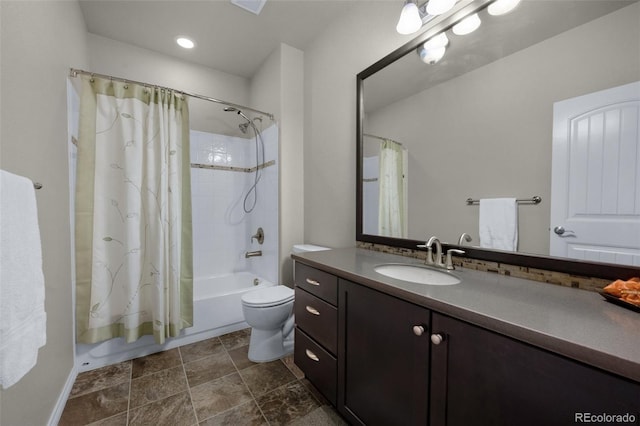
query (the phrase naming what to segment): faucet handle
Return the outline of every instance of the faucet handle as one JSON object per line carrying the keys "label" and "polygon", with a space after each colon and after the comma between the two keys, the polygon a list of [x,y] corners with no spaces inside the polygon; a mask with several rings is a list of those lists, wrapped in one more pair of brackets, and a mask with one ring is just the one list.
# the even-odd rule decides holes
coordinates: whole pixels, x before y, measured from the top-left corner
{"label": "faucet handle", "polygon": [[446,255],[446,261],[445,266],[447,270],[454,270],[455,268],[452,261],[452,253],[461,254],[465,254],[465,251],[457,249],[448,249]]}
{"label": "faucet handle", "polygon": [[426,258],[424,263],[430,265],[434,264],[433,254],[431,245],[424,243],[426,244],[420,244],[415,247],[420,248],[426,248],[427,250]]}

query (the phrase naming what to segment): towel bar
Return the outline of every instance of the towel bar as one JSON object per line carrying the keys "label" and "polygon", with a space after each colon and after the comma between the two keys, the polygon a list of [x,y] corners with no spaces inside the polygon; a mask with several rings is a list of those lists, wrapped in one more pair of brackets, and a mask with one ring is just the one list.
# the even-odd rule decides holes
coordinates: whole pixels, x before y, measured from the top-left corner
{"label": "towel bar", "polygon": [[[516,199],[517,204],[518,203],[524,203],[539,204],[542,200],[543,199],[539,196],[533,196],[533,197],[526,199]],[[479,199],[475,199],[469,198],[465,200],[467,205],[477,204],[481,201]]]}

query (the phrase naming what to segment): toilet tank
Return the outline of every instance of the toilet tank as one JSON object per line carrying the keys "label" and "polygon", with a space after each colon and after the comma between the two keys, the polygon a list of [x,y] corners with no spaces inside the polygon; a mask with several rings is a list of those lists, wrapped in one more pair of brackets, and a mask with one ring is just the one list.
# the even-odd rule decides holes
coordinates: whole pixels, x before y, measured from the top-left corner
{"label": "toilet tank", "polygon": [[297,244],[292,247],[292,253],[296,254],[299,253],[310,252],[319,251],[330,250],[330,248],[315,245],[311,244]]}

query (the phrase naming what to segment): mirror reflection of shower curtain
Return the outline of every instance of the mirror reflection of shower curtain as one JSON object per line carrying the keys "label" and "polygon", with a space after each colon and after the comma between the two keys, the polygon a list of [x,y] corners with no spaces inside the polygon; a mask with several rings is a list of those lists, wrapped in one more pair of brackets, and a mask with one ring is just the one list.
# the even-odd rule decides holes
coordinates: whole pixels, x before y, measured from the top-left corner
{"label": "mirror reflection of shower curtain", "polygon": [[378,235],[401,238],[406,238],[407,234],[407,208],[405,177],[405,156],[401,145],[391,140],[384,140],[381,145],[379,164],[379,192],[378,225]]}

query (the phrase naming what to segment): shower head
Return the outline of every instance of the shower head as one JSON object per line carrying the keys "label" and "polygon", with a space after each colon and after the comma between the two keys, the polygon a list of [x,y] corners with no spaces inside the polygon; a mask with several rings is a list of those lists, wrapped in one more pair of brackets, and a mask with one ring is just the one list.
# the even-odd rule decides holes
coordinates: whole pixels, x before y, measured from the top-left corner
{"label": "shower head", "polygon": [[224,111],[229,112],[235,112],[249,122],[251,121],[242,111],[234,107],[230,107],[230,106],[224,108]]}

